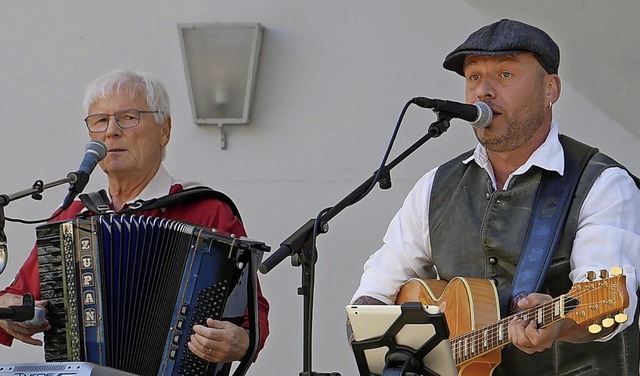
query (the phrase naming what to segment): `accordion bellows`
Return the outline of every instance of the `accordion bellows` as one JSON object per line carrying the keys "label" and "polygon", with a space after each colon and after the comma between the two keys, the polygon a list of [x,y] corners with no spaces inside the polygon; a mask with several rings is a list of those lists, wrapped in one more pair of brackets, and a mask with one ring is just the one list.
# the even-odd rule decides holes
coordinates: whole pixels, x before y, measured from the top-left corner
{"label": "accordion bellows", "polygon": [[247,306],[247,264],[260,259],[268,247],[261,243],[245,238],[236,238],[212,230],[161,218],[125,215],[105,215],[46,224],[36,228],[42,299],[48,300],[48,320],[53,328],[44,335],[46,361],[86,361],[141,375],[222,375],[225,365],[209,363],[195,356],[187,347],[193,325],[205,323],[208,317],[241,323]]}

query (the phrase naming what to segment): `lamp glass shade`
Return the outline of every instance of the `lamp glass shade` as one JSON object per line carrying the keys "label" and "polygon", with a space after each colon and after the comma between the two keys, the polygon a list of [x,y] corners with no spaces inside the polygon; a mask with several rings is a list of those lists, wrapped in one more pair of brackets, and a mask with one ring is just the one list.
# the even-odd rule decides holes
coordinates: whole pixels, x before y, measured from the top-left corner
{"label": "lamp glass shade", "polygon": [[250,110],[261,45],[262,25],[255,23],[215,23],[211,24],[184,24],[178,25],[185,69],[195,124],[245,124],[249,122]]}

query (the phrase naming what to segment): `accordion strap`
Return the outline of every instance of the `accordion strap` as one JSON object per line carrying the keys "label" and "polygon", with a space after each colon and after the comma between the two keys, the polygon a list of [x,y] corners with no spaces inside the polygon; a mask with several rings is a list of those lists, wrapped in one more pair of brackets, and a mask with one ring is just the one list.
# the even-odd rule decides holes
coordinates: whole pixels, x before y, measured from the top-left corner
{"label": "accordion strap", "polygon": [[110,208],[109,204],[110,200],[105,190],[101,190],[97,192],[92,192],[84,194],[79,195],[79,198],[87,209],[92,212],[100,215],[107,214],[111,214],[115,212]]}
{"label": "accordion strap", "polygon": [[[242,221],[239,211],[234,202],[227,195],[223,193],[204,186],[196,186],[171,194],[149,200],[138,200],[117,214],[133,214],[137,212],[146,211],[167,207],[186,204],[200,200],[210,198],[218,199],[228,205],[237,218]],[[87,209],[92,212],[98,214],[108,214],[114,212],[109,206],[109,197],[103,189],[98,192],[94,192],[86,194],[81,194],[79,197]]]}

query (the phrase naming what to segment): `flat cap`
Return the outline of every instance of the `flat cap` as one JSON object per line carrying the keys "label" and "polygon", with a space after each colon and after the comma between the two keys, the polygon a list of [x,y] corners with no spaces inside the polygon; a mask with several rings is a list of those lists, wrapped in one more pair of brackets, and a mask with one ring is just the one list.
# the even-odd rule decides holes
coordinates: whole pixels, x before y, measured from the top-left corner
{"label": "flat cap", "polygon": [[492,56],[528,52],[533,53],[548,74],[558,74],[560,55],[559,47],[549,35],[539,28],[515,20],[503,19],[499,21],[481,28],[470,35],[467,40],[447,55],[443,63],[444,68],[455,72],[463,76],[464,61],[467,55],[477,55]]}

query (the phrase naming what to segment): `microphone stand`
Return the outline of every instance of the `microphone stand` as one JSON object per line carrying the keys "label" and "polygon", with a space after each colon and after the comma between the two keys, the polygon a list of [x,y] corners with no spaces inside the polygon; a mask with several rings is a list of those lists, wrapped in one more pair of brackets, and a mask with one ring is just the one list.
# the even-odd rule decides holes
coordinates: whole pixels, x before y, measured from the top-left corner
{"label": "microphone stand", "polygon": [[328,229],[328,222],[344,209],[358,201],[369,192],[372,185],[382,181],[388,187],[390,183],[390,170],[396,166],[431,138],[439,137],[450,128],[450,121],[453,117],[443,112],[436,112],[438,116],[437,120],[429,126],[427,133],[388,164],[384,166],[370,178],[359,186],[334,206],[323,211],[315,220],[311,219],[303,225],[285,240],[277,251],[264,261],[258,268],[261,273],[266,274],[290,255],[292,266],[302,266],[302,285],[298,289],[298,295],[303,295],[304,310],[303,369],[299,376],[340,376],[340,373],[319,373],[312,371],[312,324],[315,264],[317,260],[317,249],[314,244],[317,234],[327,233]]}
{"label": "microphone stand", "polygon": [[70,174],[67,177],[50,183],[45,184],[42,180],[36,180],[32,187],[12,194],[0,194],[0,275],[5,270],[7,263],[8,255],[6,235],[4,231],[5,223],[4,207],[8,205],[10,202],[30,195],[35,200],[41,200],[42,196],[41,193],[46,189],[67,183],[74,184],[77,179],[76,174]]}

